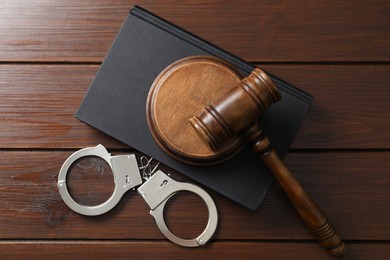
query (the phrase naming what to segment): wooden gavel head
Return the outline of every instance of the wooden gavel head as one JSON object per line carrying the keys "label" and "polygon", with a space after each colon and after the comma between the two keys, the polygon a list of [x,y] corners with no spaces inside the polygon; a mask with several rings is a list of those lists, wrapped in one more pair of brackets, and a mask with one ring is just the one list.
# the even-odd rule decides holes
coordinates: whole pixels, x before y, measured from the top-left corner
{"label": "wooden gavel head", "polygon": [[237,84],[224,96],[208,104],[200,111],[196,115],[189,119],[191,123],[201,137],[214,151],[228,140],[238,135],[244,130],[254,124],[259,116],[272,104],[280,100],[281,96],[279,91],[269,77],[261,69],[256,68],[249,76],[243,79]]}

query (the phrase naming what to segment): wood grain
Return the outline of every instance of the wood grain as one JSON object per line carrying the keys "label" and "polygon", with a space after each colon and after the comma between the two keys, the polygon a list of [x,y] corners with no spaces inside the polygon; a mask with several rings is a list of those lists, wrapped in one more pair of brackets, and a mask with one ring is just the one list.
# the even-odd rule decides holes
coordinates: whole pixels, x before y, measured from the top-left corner
{"label": "wood grain", "polygon": [[[267,65],[262,67],[314,95],[314,102],[305,118],[302,126],[292,144],[292,148],[351,149],[390,149],[390,137],[388,133],[390,126],[390,89],[387,84],[390,80],[390,67],[385,65],[379,66],[353,66]],[[108,147],[125,148],[126,146],[77,120],[73,116],[94,77],[99,67],[94,65],[0,65],[0,128],[2,132],[0,136],[0,148],[81,148],[87,146],[93,146],[100,142]]]}
{"label": "wood grain", "polygon": [[[217,204],[220,221],[214,240],[205,247],[196,249],[181,248],[170,243],[161,235],[141,198],[133,193],[127,194],[115,209],[103,216],[93,218],[81,216],[70,211],[60,199],[56,184],[59,168],[65,159],[76,149],[101,143],[115,152],[133,152],[130,148],[75,119],[74,114],[131,7],[136,3],[246,60],[259,63],[269,72],[313,94],[314,101],[285,161],[298,180],[327,214],[343,238],[347,239],[348,252],[343,259],[386,259],[390,254],[389,190],[390,148],[390,105],[389,70],[390,52],[389,1],[382,0],[332,1],[319,0],[265,1],[177,1],[87,0],[83,1],[21,0],[14,1],[0,0],[0,259],[105,259],[109,258],[222,259],[285,259],[330,259],[314,241],[278,185],[273,185],[260,209],[255,212],[248,211],[215,193],[210,192]],[[99,203],[109,196],[113,184],[109,169],[93,157],[79,163],[69,179],[75,197],[86,203]],[[180,236],[191,237],[203,229],[207,216],[201,201],[188,193],[173,198],[167,209],[168,225]],[[172,172],[174,178],[188,182],[182,175]]]}
{"label": "wood grain", "polygon": [[243,146],[243,142],[238,138],[231,138],[231,140],[218,148],[212,149],[207,143],[202,141],[196,126],[190,124],[191,118],[207,104],[218,98],[223,96],[233,88],[242,78],[237,69],[230,64],[219,59],[211,57],[199,56],[182,59],[171,65],[161,72],[155,80],[150,88],[146,104],[146,117],[149,129],[152,134],[154,139],[165,152],[176,159],[190,164],[201,165],[213,164],[219,162],[229,159],[240,151]]}
{"label": "wood grain", "polygon": [[[0,220],[1,226],[0,239],[163,239],[143,200],[133,191],[129,192],[113,210],[103,216],[93,217],[85,217],[72,212],[61,200],[56,184],[59,170],[62,164],[72,152],[34,151],[1,151],[0,156]],[[388,170],[390,166],[390,152],[378,152],[376,153],[294,153],[287,156],[286,163],[302,185],[327,214],[344,239],[363,240],[390,240],[390,229],[383,227],[390,226],[390,220],[385,213],[390,211],[390,195]],[[313,239],[307,230],[280,187],[275,184],[267,195],[260,209],[255,212],[249,211],[214,193],[210,193],[216,201],[220,218],[215,239]],[[77,171],[71,173],[70,187],[86,193],[76,193],[76,200],[83,199],[84,204],[92,204],[103,201],[112,190],[112,178],[107,168],[92,157],[90,161],[82,162]],[[201,200],[189,194],[177,197],[169,206],[168,218],[174,231],[185,237],[195,235],[196,231],[202,231],[207,217],[207,213]],[[173,178],[183,182],[189,180],[163,166],[163,171],[172,173]],[[88,167],[93,170],[88,174],[84,172]]]}
{"label": "wood grain", "polygon": [[61,1],[40,0],[8,1],[2,0],[0,12],[0,61],[89,62],[100,62],[105,55],[132,5],[137,4],[221,47],[249,61],[268,61],[272,62],[295,61],[366,61],[373,62],[390,60],[390,49],[388,45],[390,34],[389,20],[390,6],[389,1],[382,0],[368,1],[310,1],[240,1],[182,1],[139,1],[123,0],[99,1],[87,0],[81,2],[77,0]]}
{"label": "wood grain", "polygon": [[[105,241],[101,242],[89,241],[72,241],[58,242],[36,241],[11,241],[11,242],[0,242],[0,257],[7,259],[68,259],[72,258],[83,259],[106,259],[110,258],[121,259],[127,259],[131,258],[142,259],[210,259],[214,258],[221,259],[255,259],[264,258],[272,260],[278,260],[285,257],[287,252],[290,259],[312,260],[313,259],[324,260],[333,258],[322,253],[319,249],[317,245],[308,243],[260,242],[215,242],[208,245],[205,248],[191,249],[179,247],[166,242],[145,241]],[[349,245],[350,250],[346,256],[342,258],[347,260],[366,259],[386,259],[390,252],[390,247],[384,243],[376,244],[353,244]]]}
{"label": "wood grain", "polygon": [[104,145],[120,147],[124,146],[91,127],[87,126],[76,119],[74,115],[97,71],[98,66],[87,66],[29,65],[0,65],[0,128],[2,132],[1,139],[1,148],[65,148],[74,147],[77,142],[80,147],[95,145],[98,139]]}
{"label": "wood grain", "polygon": [[314,97],[313,103],[305,117],[302,127],[294,140],[292,147],[297,148],[323,148],[327,149],[350,148],[356,149],[375,148],[385,149],[390,147],[390,137],[388,129],[390,128],[390,88],[388,87],[390,79],[390,66],[379,66],[279,66],[263,66],[268,71],[297,86],[311,93]]}

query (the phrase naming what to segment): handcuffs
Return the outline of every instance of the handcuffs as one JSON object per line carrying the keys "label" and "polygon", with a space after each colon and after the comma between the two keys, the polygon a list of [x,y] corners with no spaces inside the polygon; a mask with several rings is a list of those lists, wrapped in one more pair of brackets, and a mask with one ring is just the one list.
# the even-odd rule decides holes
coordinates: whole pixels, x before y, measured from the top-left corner
{"label": "handcuffs", "polygon": [[[170,241],[184,247],[195,247],[203,245],[212,237],[217,227],[218,215],[216,207],[210,195],[198,186],[188,183],[175,181],[162,171],[158,170],[146,179],[145,184],[140,173],[137,160],[134,154],[111,156],[103,145],[100,144],[95,147],[85,148],[78,151],[69,156],[62,166],[59,173],[58,180],[58,188],[61,196],[66,205],[74,211],[82,215],[93,216],[104,214],[116,206],[124,194],[129,190],[141,185],[137,190],[150,208],[150,213],[154,218],[159,229]],[[86,156],[94,156],[99,157],[108,163],[112,170],[115,186],[114,190],[110,198],[106,201],[99,205],[93,206],[87,206],[78,204],[71,196],[68,191],[66,179],[69,168],[75,161]],[[184,239],[176,236],[169,230],[165,222],[163,213],[166,202],[173,196],[180,191],[188,191],[196,194],[203,199],[208,209],[208,222],[205,229],[198,237],[191,239]]]}

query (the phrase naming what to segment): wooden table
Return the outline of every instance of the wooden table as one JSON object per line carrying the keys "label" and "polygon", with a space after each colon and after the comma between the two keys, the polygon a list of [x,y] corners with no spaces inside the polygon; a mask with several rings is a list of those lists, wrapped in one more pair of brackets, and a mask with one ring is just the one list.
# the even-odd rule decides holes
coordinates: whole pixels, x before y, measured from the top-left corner
{"label": "wooden table", "polygon": [[[77,149],[102,143],[113,153],[135,152],[128,147],[77,120],[73,116],[131,6],[137,4],[221,47],[259,66],[314,95],[314,102],[285,160],[288,167],[326,213],[347,243],[346,259],[384,259],[390,255],[390,68],[390,1],[142,1],[118,0],[107,1],[79,0],[56,1],[52,0],[14,1],[0,0],[0,255],[2,259],[27,257],[52,259],[63,258],[134,258],[303,259],[330,259],[309,233],[279,186],[274,183],[259,211],[251,212],[212,191],[220,216],[219,226],[213,241],[204,247],[194,249],[182,248],[171,243],[160,233],[141,198],[129,192],[113,211],[98,217],[85,217],[72,212],[61,200],[56,186],[59,169],[66,158]],[[78,168],[86,168],[88,174],[83,174],[83,169],[76,170],[71,179],[75,197],[86,203],[102,202],[109,196],[114,184],[106,166],[91,158],[80,163]],[[203,229],[207,216],[200,200],[188,194],[179,197],[169,204],[167,214],[174,232],[183,236],[193,236]],[[170,171],[179,179],[180,174]]]}

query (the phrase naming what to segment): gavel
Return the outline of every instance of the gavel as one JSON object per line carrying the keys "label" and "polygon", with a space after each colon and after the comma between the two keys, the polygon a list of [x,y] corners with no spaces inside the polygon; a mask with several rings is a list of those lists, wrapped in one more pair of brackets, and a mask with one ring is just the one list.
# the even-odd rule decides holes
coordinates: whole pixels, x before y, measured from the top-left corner
{"label": "gavel", "polygon": [[260,69],[256,68],[249,76],[243,79],[223,97],[207,105],[195,115],[189,119],[191,124],[204,142],[206,142],[213,150],[218,148],[228,140],[240,134],[248,143],[252,144],[252,148],[259,156],[271,171],[282,187],[295,207],[301,217],[308,227],[316,236],[321,246],[327,249],[328,253],[333,256],[342,256],[345,252],[345,245],[330,222],[321,210],[292,175],[271,146],[269,139],[263,134],[260,126],[257,120],[261,114],[272,104],[276,102],[281,98],[281,94],[268,76]]}
{"label": "gavel", "polygon": [[333,227],[324,214],[289,171],[271,146],[270,141],[262,132],[257,120],[262,113],[274,103],[281,99],[281,95],[277,88],[267,74],[258,68],[254,69],[250,75],[242,79],[239,73],[234,66],[217,58],[204,56],[195,56],[182,59],[172,64],[162,71],[155,80],[149,92],[147,103],[147,119],[150,131],[158,145],[171,156],[182,162],[195,165],[208,165],[229,159],[241,150],[245,141],[251,143],[253,151],[257,153],[273,174],[284,190],[306,224],[318,239],[320,244],[327,249],[328,253],[333,256],[342,256],[345,252],[345,245]]}

